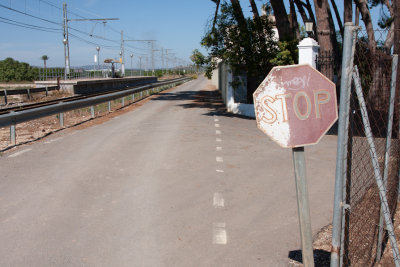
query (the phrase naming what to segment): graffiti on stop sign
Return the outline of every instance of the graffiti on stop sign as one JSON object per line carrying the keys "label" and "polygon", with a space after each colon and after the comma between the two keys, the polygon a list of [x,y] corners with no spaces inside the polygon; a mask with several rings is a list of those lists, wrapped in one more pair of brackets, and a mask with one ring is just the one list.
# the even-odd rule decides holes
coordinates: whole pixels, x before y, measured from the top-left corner
{"label": "graffiti on stop sign", "polygon": [[337,119],[336,94],[335,85],[324,76],[308,65],[295,65],[293,66],[277,67],[273,68],[266,78],[254,93],[254,100],[257,123],[258,127],[279,144],[284,147],[294,147],[317,143],[322,135],[326,132]]}

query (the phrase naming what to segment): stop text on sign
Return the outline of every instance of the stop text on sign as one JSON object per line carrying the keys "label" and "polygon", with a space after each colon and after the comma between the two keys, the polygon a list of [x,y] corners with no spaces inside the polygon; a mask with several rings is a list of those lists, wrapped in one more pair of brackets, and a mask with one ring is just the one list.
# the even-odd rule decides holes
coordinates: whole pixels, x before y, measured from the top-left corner
{"label": "stop text on sign", "polygon": [[317,143],[321,138],[329,129],[337,119],[337,105],[335,84],[309,65],[291,65],[293,66],[274,67],[254,93],[254,104],[257,126],[273,140],[283,147],[296,147],[313,144]]}
{"label": "stop text on sign", "polygon": [[[265,111],[264,115],[262,116],[262,120],[270,124],[274,123],[278,120],[285,122],[289,121],[288,110],[288,105],[292,105],[294,111],[294,115],[300,120],[304,120],[308,119],[312,115],[314,115],[316,119],[321,119],[321,105],[326,104],[332,99],[331,94],[328,90],[320,89],[322,90],[314,90],[311,96],[305,91],[300,91],[294,94],[290,93],[286,94],[279,94],[274,96],[268,95],[264,96],[261,101],[262,106]],[[282,110],[276,110],[273,104],[277,101],[278,107]],[[281,114],[280,118],[278,118],[278,114]]]}

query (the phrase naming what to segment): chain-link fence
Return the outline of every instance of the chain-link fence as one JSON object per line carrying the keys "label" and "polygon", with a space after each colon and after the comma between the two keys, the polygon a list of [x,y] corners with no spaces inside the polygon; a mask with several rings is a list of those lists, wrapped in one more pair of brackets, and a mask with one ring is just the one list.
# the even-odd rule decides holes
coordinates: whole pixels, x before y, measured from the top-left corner
{"label": "chain-link fence", "polygon": [[[353,84],[350,95],[349,127],[347,149],[347,168],[343,194],[344,204],[344,215],[342,227],[341,266],[374,266],[379,262],[388,244],[389,234],[394,235],[394,231],[389,233],[383,216],[388,215],[392,222],[396,211],[398,195],[400,154],[399,129],[399,106],[391,94],[392,61],[393,56],[383,48],[387,33],[376,33],[378,50],[369,42],[366,32],[359,32],[355,43],[354,68],[358,69],[359,77],[355,71],[353,75]],[[398,85],[394,91],[396,100],[400,97]],[[385,192],[388,206],[383,206],[383,196]],[[391,260],[388,266],[394,266],[393,255],[390,250]],[[383,182],[383,186],[378,187],[380,178]],[[394,112],[390,112],[392,103]]]}

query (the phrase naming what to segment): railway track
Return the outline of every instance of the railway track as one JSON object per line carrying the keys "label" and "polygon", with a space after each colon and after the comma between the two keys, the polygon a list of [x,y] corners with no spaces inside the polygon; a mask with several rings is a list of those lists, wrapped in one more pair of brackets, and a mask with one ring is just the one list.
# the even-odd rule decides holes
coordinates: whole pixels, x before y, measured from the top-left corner
{"label": "railway track", "polygon": [[[48,106],[60,103],[61,102],[65,103],[68,102],[72,102],[78,100],[94,97],[113,93],[136,88],[143,86],[144,85],[139,85],[137,86],[131,86],[124,89],[112,90],[93,94],[85,95],[79,95],[68,97],[60,98],[52,100],[39,102],[35,103],[26,104],[18,106],[3,108],[0,109],[0,115],[2,115],[7,114],[11,112],[22,111],[36,108],[41,107]],[[173,81],[178,79],[171,79],[169,80],[165,80],[161,82],[157,82],[160,83]],[[156,86],[158,84],[156,83],[150,83],[145,85],[152,85]]]}

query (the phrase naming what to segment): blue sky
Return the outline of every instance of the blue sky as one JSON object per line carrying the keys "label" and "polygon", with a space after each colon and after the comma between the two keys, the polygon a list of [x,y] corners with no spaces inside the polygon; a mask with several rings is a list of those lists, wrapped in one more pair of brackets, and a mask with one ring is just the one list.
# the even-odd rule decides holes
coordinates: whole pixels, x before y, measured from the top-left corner
{"label": "blue sky", "polygon": [[[216,5],[209,0],[153,0],[149,1],[135,0],[110,1],[100,0],[68,0],[67,5],[69,19],[80,18],[76,15],[87,18],[119,18],[119,21],[108,21],[105,28],[102,22],[98,23],[77,21],[68,22],[70,27],[89,34],[83,34],[71,29],[70,33],[82,39],[98,44],[100,48],[100,59],[119,57],[120,45],[120,31],[124,30],[124,39],[156,39],[156,49],[172,49],[168,53],[175,53],[177,57],[188,62],[193,49],[200,48],[200,40],[204,34],[207,21],[212,16]],[[64,51],[62,41],[62,1],[56,0],[0,0],[0,30],[0,59],[11,57],[17,60],[27,62],[32,65],[42,65],[41,56],[45,54],[49,56],[48,66],[64,66]],[[71,66],[86,65],[93,64],[96,51],[96,46],[70,36],[70,50]],[[137,65],[139,56],[142,56],[142,64],[145,64],[146,55],[150,60],[149,44],[144,42],[126,42],[126,53],[125,60],[128,68],[130,68],[130,54],[133,54],[133,66]],[[19,23],[56,29],[51,32],[38,31],[4,23],[4,21],[11,23]],[[11,8],[21,12],[51,21],[45,21],[8,9]],[[157,64],[161,64],[161,52],[156,52]],[[112,40],[113,41],[90,37],[91,33],[100,37]]]}
{"label": "blue sky", "polygon": [[[108,21],[105,27],[102,22],[91,22],[73,21],[69,22],[70,30],[70,54],[71,66],[89,65],[94,64],[94,56],[96,52],[96,45],[100,46],[100,60],[102,61],[106,58],[119,58],[121,31],[124,30],[124,39],[153,39],[157,40],[155,49],[172,49],[168,53],[175,53],[176,57],[188,62],[192,51],[197,48],[206,53],[200,46],[200,41],[205,31],[207,23],[214,16],[215,4],[209,0],[121,0],[117,1],[93,0],[66,0],[69,19],[86,18],[119,18],[119,21]],[[49,55],[48,67],[64,66],[64,51],[62,41],[62,0],[0,0],[0,60],[9,57],[37,66],[42,66],[41,55]],[[130,68],[131,64],[130,54],[133,54],[133,67],[137,67],[139,56],[142,56],[142,67],[146,62],[146,56],[150,65],[151,57],[148,42],[126,42],[125,51],[126,68]],[[242,6],[246,15],[251,16],[248,0],[241,0]],[[161,66],[161,52],[157,51],[156,56],[156,65]],[[338,0],[340,14],[342,14],[342,1]],[[256,2],[260,8],[263,1],[257,0]],[[40,31],[31,29],[33,27],[42,27]],[[24,23],[22,28],[11,24],[20,24]],[[88,36],[91,34],[100,38]]]}

